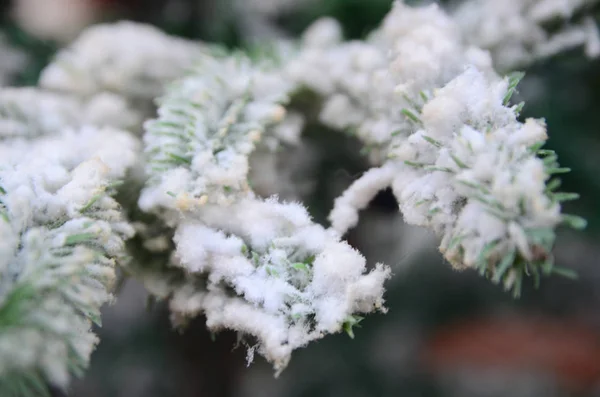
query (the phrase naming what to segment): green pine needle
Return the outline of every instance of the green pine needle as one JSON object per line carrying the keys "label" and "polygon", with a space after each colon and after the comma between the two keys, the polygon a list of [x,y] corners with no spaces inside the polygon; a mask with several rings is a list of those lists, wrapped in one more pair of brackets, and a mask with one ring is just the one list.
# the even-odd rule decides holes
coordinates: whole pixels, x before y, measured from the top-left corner
{"label": "green pine needle", "polygon": [[496,268],[491,282],[497,283],[496,284],[500,282],[510,267],[514,264],[516,257],[516,250],[513,248],[509,253],[504,256]]}
{"label": "green pine needle", "polygon": [[355,315],[352,315],[347,318],[346,319],[343,324],[343,329],[351,339],[354,339],[354,336],[353,327],[360,327],[359,324],[363,319],[363,317]]}
{"label": "green pine needle", "polygon": [[441,148],[442,146],[442,144],[438,141],[428,136],[424,135],[422,135],[422,137],[424,140],[438,148]]}
{"label": "green pine needle", "polygon": [[556,266],[552,268],[552,274],[556,274],[569,279],[574,280],[578,279],[578,275],[577,272],[571,269],[564,268]]}
{"label": "green pine needle", "polygon": [[525,75],[525,73],[521,72],[515,72],[509,75],[508,76],[508,88],[506,93],[503,99],[503,103],[506,107],[509,104],[510,100],[515,92],[516,92],[516,88]]}
{"label": "green pine needle", "polygon": [[408,109],[405,108],[401,110],[401,112],[402,114],[415,123],[420,124],[422,124],[422,122],[420,118],[411,111]]}
{"label": "green pine needle", "polygon": [[585,229],[587,225],[587,221],[583,218],[579,216],[567,214],[563,214],[562,217],[562,223],[572,228],[577,230],[581,230]]}
{"label": "green pine needle", "polygon": [[75,234],[67,237],[65,241],[65,246],[69,246],[78,244],[88,242],[94,239],[97,236],[93,233],[81,233],[79,234]]}

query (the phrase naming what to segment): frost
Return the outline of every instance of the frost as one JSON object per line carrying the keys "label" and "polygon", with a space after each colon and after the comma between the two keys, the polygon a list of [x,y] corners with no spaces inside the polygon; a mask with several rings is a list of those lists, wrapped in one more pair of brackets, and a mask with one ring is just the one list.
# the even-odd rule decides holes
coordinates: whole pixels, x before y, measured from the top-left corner
{"label": "frost", "polygon": [[[84,368],[97,341],[90,328],[99,318],[99,306],[111,300],[110,289],[115,280],[115,264],[141,280],[152,295],[169,303],[173,325],[183,326],[194,316],[204,315],[212,332],[227,329],[238,332],[251,360],[256,352],[272,363],[277,373],[286,367],[293,351],[329,334],[345,331],[351,338],[363,314],[385,310],[383,292],[391,269],[381,264],[367,266],[365,257],[341,239],[380,190],[391,188],[405,223],[426,227],[440,236],[440,252],[456,269],[471,268],[518,295],[525,275],[539,282],[540,276],[565,272],[554,267],[551,250],[558,224],[585,227],[583,219],[561,213],[561,202],[577,198],[577,194],[558,192],[557,174],[566,172],[553,152],[541,148],[548,137],[544,121],[518,118],[523,105],[510,102],[523,73],[500,76],[497,72],[583,44],[590,57],[600,52],[596,23],[585,14],[592,1],[525,0],[509,2],[474,0],[449,15],[436,5],[412,8],[397,0],[381,24],[363,41],[343,41],[341,25],[328,17],[315,22],[295,45],[282,39],[268,51],[246,55],[168,36],[149,26],[126,22],[91,26],[44,70],[39,87],[0,89],[0,395],[47,382],[65,388],[71,375]],[[328,153],[320,153],[301,134],[320,123],[318,131],[339,130],[359,141],[371,167],[334,201],[329,227],[315,223],[300,200],[319,187],[310,174]],[[247,3],[251,25],[301,4],[258,0]],[[568,22],[556,32],[546,32],[546,23],[556,17]],[[118,202],[114,198],[121,180],[125,183]],[[0,85],[5,82],[4,63],[0,63]],[[143,154],[136,134],[143,130]]]}
{"label": "frost", "polygon": [[367,274],[364,258],[335,234],[314,223],[302,205],[258,198],[248,184],[249,157],[263,136],[289,138],[289,133],[281,134],[281,127],[290,122],[295,130],[299,121],[287,121],[283,106],[291,87],[264,65],[255,65],[242,57],[234,56],[224,59],[206,58],[196,73],[172,86],[168,94],[160,101],[159,118],[147,123],[146,148],[149,158],[150,183],[143,192],[139,204],[141,208],[161,214],[167,223],[175,228],[175,251],[170,267],[183,269],[184,282],[156,287],[157,274],[148,279],[162,295],[169,294],[174,323],[182,323],[185,318],[202,313],[207,316],[207,325],[211,330],[232,329],[251,339],[247,343],[272,363],[278,372],[286,367],[293,350],[327,334],[342,331],[346,320],[355,313],[383,310],[383,281],[390,276],[389,269],[381,265]]}
{"label": "frost", "polygon": [[163,87],[172,80],[181,76],[191,67],[195,58],[203,51],[203,45],[168,36],[152,26],[129,22],[119,22],[114,24],[106,24],[96,25],[84,31],[76,41],[67,49],[63,50],[51,64],[45,68],[40,79],[40,85],[44,88],[70,93],[80,96],[88,96],[105,91],[116,93],[130,99],[151,100],[162,93]]}
{"label": "frost", "polygon": [[[459,25],[466,40],[472,44],[491,51],[496,67],[500,70],[509,70],[529,64],[538,59],[542,59],[571,48],[584,47],[585,54],[591,59],[600,55],[600,36],[596,23],[590,16],[586,16],[585,9],[597,3],[597,0],[518,0],[512,1],[474,0],[463,3],[452,15]],[[557,20],[563,21],[561,28],[554,30],[547,30],[546,26]]]}

